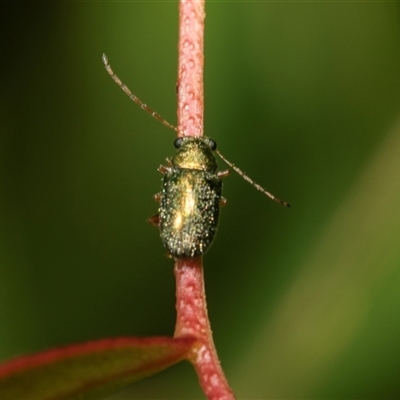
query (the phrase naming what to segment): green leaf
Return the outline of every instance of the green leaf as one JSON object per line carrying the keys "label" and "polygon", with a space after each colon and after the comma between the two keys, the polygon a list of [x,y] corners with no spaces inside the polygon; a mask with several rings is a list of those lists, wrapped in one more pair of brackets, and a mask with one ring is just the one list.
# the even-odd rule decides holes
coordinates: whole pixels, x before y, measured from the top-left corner
{"label": "green leaf", "polygon": [[54,400],[65,399],[96,399],[101,398],[126,385],[156,373],[186,358],[196,340],[192,337],[175,339],[164,337],[152,338],[124,338],[108,339],[49,350],[45,352],[15,359],[0,366],[0,399],[4,400],[15,399],[50,399]]}

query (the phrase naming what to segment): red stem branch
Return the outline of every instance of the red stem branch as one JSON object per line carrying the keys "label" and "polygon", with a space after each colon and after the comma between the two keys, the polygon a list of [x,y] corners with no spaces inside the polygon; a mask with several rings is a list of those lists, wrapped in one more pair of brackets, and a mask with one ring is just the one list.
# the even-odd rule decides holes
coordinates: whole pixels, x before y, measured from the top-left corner
{"label": "red stem branch", "polygon": [[[189,335],[198,338],[198,345],[194,348],[190,360],[193,364],[198,375],[201,387],[209,400],[231,400],[235,399],[234,395],[228,384],[218,358],[212,337],[212,333],[208,317],[204,286],[204,281],[202,257],[191,260],[176,260],[174,270],[176,281],[176,299],[177,319],[174,337],[180,337]],[[178,71],[178,129],[187,136],[203,136],[204,98],[203,94],[204,32],[204,0],[180,0],[179,64]]]}

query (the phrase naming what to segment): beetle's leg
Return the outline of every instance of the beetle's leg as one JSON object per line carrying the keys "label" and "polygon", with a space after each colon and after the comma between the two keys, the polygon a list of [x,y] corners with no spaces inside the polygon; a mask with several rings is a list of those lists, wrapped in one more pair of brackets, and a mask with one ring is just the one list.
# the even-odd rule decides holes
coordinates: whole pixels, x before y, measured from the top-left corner
{"label": "beetle's leg", "polygon": [[222,178],[226,177],[230,175],[230,171],[228,170],[223,170],[225,171],[221,171],[217,172],[217,176],[220,178]]}
{"label": "beetle's leg", "polygon": [[223,197],[221,197],[220,200],[220,206],[225,206],[227,203],[227,199],[226,199]]}
{"label": "beetle's leg", "polygon": [[157,214],[153,216],[148,219],[148,222],[154,226],[157,227],[159,227],[160,222],[159,218],[159,214]]}
{"label": "beetle's leg", "polygon": [[163,174],[165,174],[170,171],[170,168],[162,165],[160,165],[157,170]]}
{"label": "beetle's leg", "polygon": [[157,192],[154,196],[154,200],[157,202],[160,202],[162,194],[161,193],[160,191],[158,194]]}

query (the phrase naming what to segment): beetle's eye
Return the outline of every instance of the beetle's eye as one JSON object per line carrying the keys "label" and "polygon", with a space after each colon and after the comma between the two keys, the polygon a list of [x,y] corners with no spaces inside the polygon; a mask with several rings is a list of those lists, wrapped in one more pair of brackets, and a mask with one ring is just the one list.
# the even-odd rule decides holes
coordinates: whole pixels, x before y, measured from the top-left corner
{"label": "beetle's eye", "polygon": [[211,150],[215,151],[217,148],[217,144],[214,140],[210,139],[209,140],[209,145],[211,149]]}
{"label": "beetle's eye", "polygon": [[179,149],[181,146],[183,142],[183,138],[180,137],[174,140],[174,147],[177,149]]}

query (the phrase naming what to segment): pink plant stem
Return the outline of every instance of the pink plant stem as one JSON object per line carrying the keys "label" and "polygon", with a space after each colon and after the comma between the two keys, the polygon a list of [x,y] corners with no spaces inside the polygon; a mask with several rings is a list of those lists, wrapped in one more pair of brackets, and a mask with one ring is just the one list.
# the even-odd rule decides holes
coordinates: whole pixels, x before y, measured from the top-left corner
{"label": "pink plant stem", "polygon": [[209,400],[229,400],[236,399],[227,382],[220,364],[212,338],[212,333],[208,317],[205,295],[204,284],[204,278],[202,262],[202,257],[192,260],[176,260],[174,270],[176,281],[176,299],[177,319],[174,337],[192,336],[198,338],[198,344],[193,351],[190,361],[192,362],[198,375],[201,387]]}
{"label": "pink plant stem", "polygon": [[203,131],[204,99],[203,92],[204,38],[204,21],[205,13],[203,0],[180,0],[180,20],[179,43],[178,87],[178,127],[181,132],[184,132],[185,136],[203,136]]}
{"label": "pink plant stem", "polygon": [[[176,299],[177,319],[174,337],[191,336],[198,339],[198,343],[192,352],[190,360],[193,364],[198,375],[201,387],[209,400],[231,400],[235,399],[234,395],[228,384],[220,364],[214,345],[208,316],[205,296],[202,257],[191,260],[176,260],[174,270],[176,281]],[[204,97],[203,93],[204,33],[204,0],[180,0],[179,64],[178,69],[178,129],[187,136],[203,136]]]}

